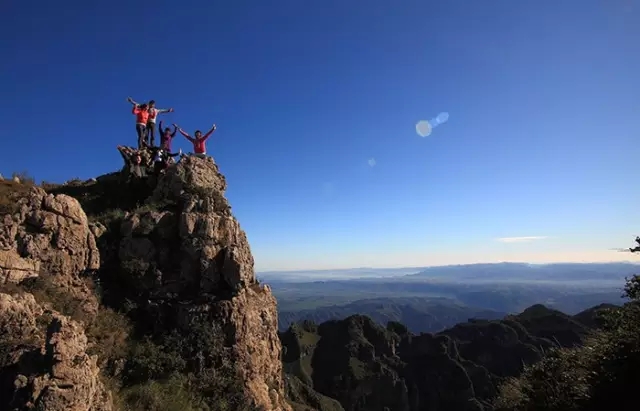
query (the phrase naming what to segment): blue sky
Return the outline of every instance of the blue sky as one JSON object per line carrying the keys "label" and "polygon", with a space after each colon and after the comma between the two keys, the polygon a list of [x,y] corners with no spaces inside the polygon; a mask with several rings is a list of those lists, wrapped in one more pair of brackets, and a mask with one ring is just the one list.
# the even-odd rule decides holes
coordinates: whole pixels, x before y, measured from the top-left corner
{"label": "blue sky", "polygon": [[[227,195],[250,241],[258,270],[427,265],[479,261],[599,261],[631,258],[608,249],[629,246],[640,225],[635,207],[640,201],[634,174],[638,171],[640,102],[640,2],[627,0],[597,1],[379,1],[159,1],[150,2],[80,2],[63,9],[56,3],[9,2],[3,6],[0,76],[2,99],[0,138],[4,145],[0,173],[27,170],[38,179],[61,181],[75,177],[89,178],[121,167],[117,144],[135,145],[134,121],[126,96],[141,100],[155,99],[161,108],[173,107],[176,111],[163,117],[189,131],[219,125],[207,146],[231,184]],[[424,139],[416,134],[415,123],[435,117],[442,111],[450,118]],[[501,242],[498,237],[543,237],[543,239]],[[189,143],[179,138],[174,146],[189,149]]]}

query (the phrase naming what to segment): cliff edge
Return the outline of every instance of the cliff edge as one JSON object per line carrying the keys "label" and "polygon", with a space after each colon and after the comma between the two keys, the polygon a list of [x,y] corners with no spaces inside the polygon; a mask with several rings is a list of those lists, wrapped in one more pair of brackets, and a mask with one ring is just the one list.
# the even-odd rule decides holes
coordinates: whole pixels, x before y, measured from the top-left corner
{"label": "cliff edge", "polygon": [[[10,182],[17,205],[4,208],[0,230],[0,322],[4,336],[32,335],[30,347],[21,347],[26,338],[2,337],[1,395],[14,399],[9,409],[70,410],[150,409],[149,401],[171,402],[182,409],[291,410],[285,399],[276,303],[269,287],[258,284],[254,274],[254,262],[246,235],[232,213],[225,194],[227,182],[211,158],[186,157],[155,180],[130,186],[116,173],[85,182],[52,187],[47,191]],[[75,371],[61,379],[50,369],[52,364]],[[171,390],[175,395],[161,399]]]}

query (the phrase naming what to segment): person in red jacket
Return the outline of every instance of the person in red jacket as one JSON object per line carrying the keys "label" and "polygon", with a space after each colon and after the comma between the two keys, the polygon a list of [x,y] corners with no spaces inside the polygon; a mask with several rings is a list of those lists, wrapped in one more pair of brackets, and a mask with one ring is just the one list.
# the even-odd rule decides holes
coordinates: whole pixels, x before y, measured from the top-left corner
{"label": "person in red jacket", "polygon": [[215,123],[210,130],[203,136],[200,130],[195,131],[194,137],[192,137],[181,129],[177,124],[173,124],[183,136],[187,139],[193,144],[194,150],[194,155],[202,158],[206,158],[206,141],[210,136],[216,129]]}
{"label": "person in red jacket", "polygon": [[[148,102],[148,110],[149,114],[146,126],[146,134],[145,139],[146,143],[151,145],[155,145],[155,140],[156,120],[159,114],[167,113],[171,113],[175,110],[173,108],[165,109],[160,109],[156,108],[154,99]],[[134,105],[139,105],[135,101],[130,98],[127,100]],[[161,129],[158,133],[162,134]]]}
{"label": "person in red jacket", "polygon": [[128,101],[133,104],[132,114],[136,115],[136,130],[138,137],[138,149],[142,149],[146,136],[146,128],[149,116],[148,105],[146,104],[136,104],[129,96]]}

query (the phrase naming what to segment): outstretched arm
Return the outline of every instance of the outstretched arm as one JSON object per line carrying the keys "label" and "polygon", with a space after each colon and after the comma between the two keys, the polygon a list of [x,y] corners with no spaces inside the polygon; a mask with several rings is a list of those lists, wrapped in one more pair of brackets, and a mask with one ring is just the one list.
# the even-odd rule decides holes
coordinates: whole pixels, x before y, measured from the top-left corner
{"label": "outstretched arm", "polygon": [[181,134],[187,139],[192,142],[194,141],[192,137],[181,129],[180,127],[174,124],[174,125]]}
{"label": "outstretched arm", "polygon": [[126,164],[127,163],[130,161],[130,153],[128,153],[128,151],[126,147],[118,145],[117,148],[122,157]]}
{"label": "outstretched arm", "polygon": [[209,138],[212,133],[216,130],[216,124],[214,124],[210,130],[203,136],[203,140],[205,140]]}
{"label": "outstretched arm", "polygon": [[136,102],[130,97],[128,97],[127,100],[129,102],[135,106],[136,106],[140,105]]}
{"label": "outstretched arm", "polygon": [[174,111],[173,108],[168,108],[170,109],[157,109],[158,114],[167,113],[173,112]]}

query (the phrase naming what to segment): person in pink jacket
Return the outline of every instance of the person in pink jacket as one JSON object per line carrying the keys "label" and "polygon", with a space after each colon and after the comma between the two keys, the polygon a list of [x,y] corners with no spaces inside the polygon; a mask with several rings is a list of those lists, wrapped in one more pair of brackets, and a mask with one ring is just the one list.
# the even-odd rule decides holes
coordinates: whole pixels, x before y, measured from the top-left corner
{"label": "person in pink jacket", "polygon": [[216,129],[215,123],[210,130],[203,136],[200,130],[196,130],[193,137],[192,137],[181,129],[177,124],[173,124],[183,136],[193,144],[194,150],[194,155],[198,157],[205,158],[207,157],[206,150],[206,141],[210,136]]}

